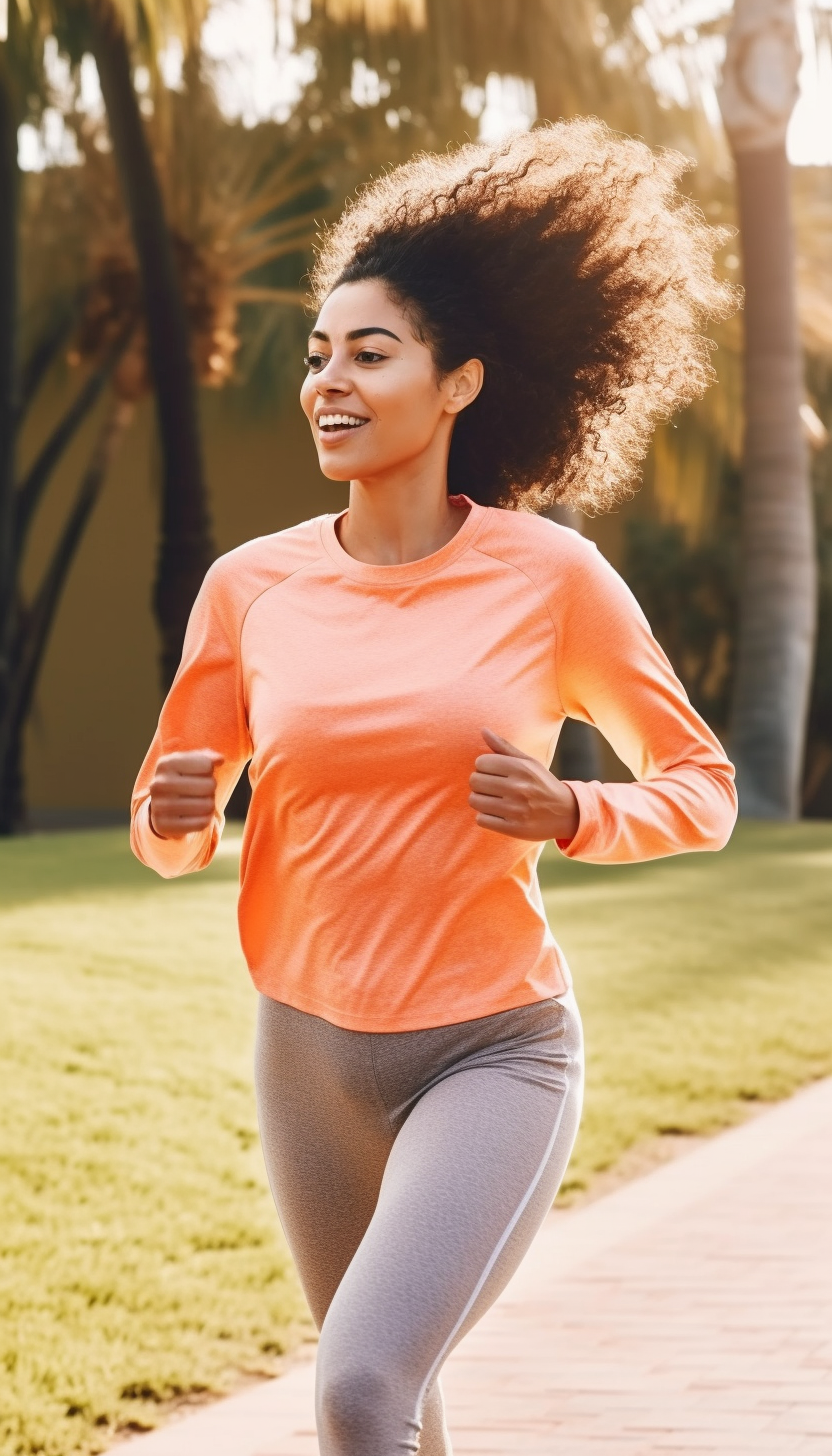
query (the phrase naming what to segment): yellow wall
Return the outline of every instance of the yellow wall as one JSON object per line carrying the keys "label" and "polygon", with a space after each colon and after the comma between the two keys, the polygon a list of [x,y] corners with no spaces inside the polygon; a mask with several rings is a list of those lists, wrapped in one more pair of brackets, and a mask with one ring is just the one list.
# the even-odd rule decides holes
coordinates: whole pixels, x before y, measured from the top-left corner
{"label": "yellow wall", "polygon": [[[43,668],[26,742],[26,778],[33,823],[85,822],[125,814],[135,774],[151,737],[160,705],[155,628],[150,606],[158,512],[155,432],[151,404],[140,408],[127,434],[70,574]],[[217,545],[223,552],[245,540],[346,505],[347,486],[326,481],[319,472],[307,425],[292,397],[273,415],[253,412],[241,391],[203,396],[203,434]],[[96,422],[92,420],[59,472],[33,540],[27,576],[33,580],[88,453]],[[28,455],[39,444],[66,399],[66,388],[57,382],[30,425]],[[619,517],[589,524],[589,532],[615,558]]]}
{"label": "yellow wall", "polygon": [[[44,664],[26,742],[26,774],[29,802],[35,823],[125,810],[135,775],[152,733],[159,708],[156,633],[150,607],[158,512],[156,447],[152,405],[140,408],[123,443],[70,574]],[[224,551],[253,536],[281,528],[322,511],[342,509],[347,488],[325,481],[319,472],[306,423],[292,401],[272,418],[253,415],[239,394],[207,394],[203,401],[205,451],[218,549]],[[26,578],[34,581],[90,448],[96,422],[92,420],[57,476],[32,544]],[[30,432],[31,445],[42,442],[67,393],[56,387],[39,410]]]}

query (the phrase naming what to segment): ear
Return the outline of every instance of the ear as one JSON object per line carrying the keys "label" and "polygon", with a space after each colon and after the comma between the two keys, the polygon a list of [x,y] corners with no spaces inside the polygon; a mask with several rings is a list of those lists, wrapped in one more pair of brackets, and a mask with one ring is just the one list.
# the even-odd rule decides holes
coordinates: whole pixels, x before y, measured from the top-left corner
{"label": "ear", "polygon": [[456,415],[471,404],[480,392],[484,381],[484,367],[481,361],[475,358],[470,360],[449,374],[444,381],[447,390],[445,405],[445,412]]}

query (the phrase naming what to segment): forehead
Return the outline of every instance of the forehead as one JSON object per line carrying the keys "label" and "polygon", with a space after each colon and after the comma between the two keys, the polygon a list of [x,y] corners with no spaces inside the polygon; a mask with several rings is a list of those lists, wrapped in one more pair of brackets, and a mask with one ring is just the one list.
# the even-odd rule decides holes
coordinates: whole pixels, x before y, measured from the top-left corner
{"label": "forehead", "polygon": [[325,332],[333,341],[354,330],[377,326],[395,333],[403,341],[413,339],[412,329],[400,305],[391,299],[383,284],[376,279],[339,285],[325,300],[313,329]]}

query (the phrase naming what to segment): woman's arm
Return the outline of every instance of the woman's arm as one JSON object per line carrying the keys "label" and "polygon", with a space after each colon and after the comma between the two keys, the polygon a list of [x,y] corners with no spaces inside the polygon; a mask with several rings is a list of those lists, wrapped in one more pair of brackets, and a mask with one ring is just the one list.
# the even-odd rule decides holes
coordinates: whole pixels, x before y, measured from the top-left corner
{"label": "woman's arm", "polygon": [[558,630],[558,685],[565,714],[595,725],[636,778],[634,783],[569,782],[580,812],[575,836],[561,847],[569,857],[600,863],[645,860],[685,851],[721,849],[729,839],[738,812],[733,769],[716,737],[695,711],[629,588],[591,544],[576,538],[565,583],[553,608]]}
{"label": "woman's arm", "polygon": [[202,869],[212,860],[224,825],[223,809],[252,750],[246,720],[239,647],[242,613],[239,592],[234,589],[234,567],[223,559],[210,569],[190,616],[180,667],[162,710],[158,728],[136,782],[131,809],[131,846],[138,859],[167,878]]}
{"label": "woman's arm", "polygon": [[692,707],[631,592],[592,544],[569,532],[560,534],[560,552],[544,562],[557,561],[557,575],[544,593],[555,626],[558,686],[564,714],[596,725],[635,775],[635,784],[559,781],[545,766],[487,728],[482,733],[491,752],[478,756],[471,776],[469,802],[481,827],[509,836],[537,841],[553,838],[567,856],[602,863],[644,860],[684,851],[722,848],[730,834],[737,814],[732,768],[715,736]]}

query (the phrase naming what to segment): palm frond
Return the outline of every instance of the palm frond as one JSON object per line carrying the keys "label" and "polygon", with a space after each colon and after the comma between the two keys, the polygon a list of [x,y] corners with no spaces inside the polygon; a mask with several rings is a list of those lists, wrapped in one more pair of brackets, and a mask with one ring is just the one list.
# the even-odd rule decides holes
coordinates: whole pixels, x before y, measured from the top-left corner
{"label": "palm frond", "polygon": [[314,239],[317,225],[313,214],[295,220],[291,219],[284,222],[243,236],[233,249],[232,270],[237,276],[262,266],[266,262],[309,247]]}

